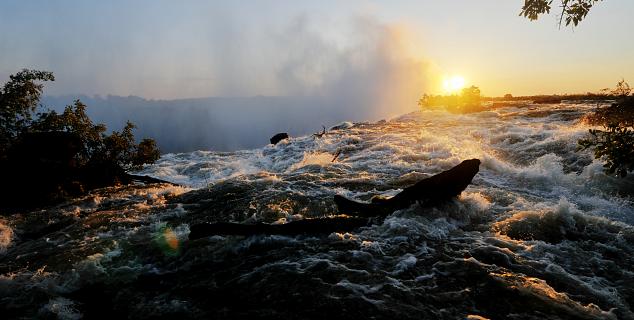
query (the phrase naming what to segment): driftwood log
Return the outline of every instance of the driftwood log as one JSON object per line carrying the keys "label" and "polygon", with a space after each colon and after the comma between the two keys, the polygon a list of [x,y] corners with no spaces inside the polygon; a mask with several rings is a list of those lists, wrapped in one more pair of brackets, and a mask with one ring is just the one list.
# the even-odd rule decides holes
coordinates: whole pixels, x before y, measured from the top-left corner
{"label": "driftwood log", "polygon": [[353,230],[374,223],[376,218],[380,219],[397,210],[406,208],[417,202],[423,206],[434,206],[458,196],[461,192],[465,190],[479,170],[480,159],[473,159],[464,161],[451,169],[420,181],[404,190],[391,198],[373,198],[371,203],[358,202],[336,195],[334,199],[340,213],[351,217],[342,217],[300,220],[284,224],[251,224],[229,223],[222,222],[218,223],[205,223],[193,225],[189,236],[192,240],[214,235],[240,235],[269,234],[292,235],[340,232]]}
{"label": "driftwood log", "polygon": [[374,216],[386,216],[397,210],[406,208],[417,202],[424,206],[434,206],[447,201],[454,197],[458,196],[461,192],[465,190],[479,170],[480,159],[466,160],[451,169],[422,180],[411,186],[406,188],[401,192],[391,198],[374,197],[370,203],[364,203],[351,200],[336,194],[334,200],[341,214],[363,217]]}

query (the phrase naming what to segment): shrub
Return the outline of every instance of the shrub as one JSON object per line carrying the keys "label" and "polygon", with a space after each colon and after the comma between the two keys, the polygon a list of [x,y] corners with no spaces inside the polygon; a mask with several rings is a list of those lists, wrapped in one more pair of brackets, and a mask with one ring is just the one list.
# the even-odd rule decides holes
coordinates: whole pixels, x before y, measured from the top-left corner
{"label": "shrub", "polygon": [[578,141],[580,149],[593,149],[595,158],[600,159],[604,159],[605,163],[604,165],[606,173],[623,177],[627,176],[628,172],[634,171],[634,97],[629,95],[631,91],[629,85],[623,80],[617,84],[617,88],[612,91],[612,96],[618,100],[611,105],[607,107],[600,108],[593,113],[585,117],[586,122],[593,125],[601,125],[604,130],[594,129],[589,129],[589,136]]}

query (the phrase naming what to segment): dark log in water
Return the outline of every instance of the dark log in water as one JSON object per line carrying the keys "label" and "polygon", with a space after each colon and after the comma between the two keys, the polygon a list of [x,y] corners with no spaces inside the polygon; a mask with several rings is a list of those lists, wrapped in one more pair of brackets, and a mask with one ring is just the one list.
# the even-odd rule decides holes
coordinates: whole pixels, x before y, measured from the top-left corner
{"label": "dark log in water", "polygon": [[479,170],[480,159],[471,159],[464,161],[451,169],[422,180],[411,186],[406,188],[401,192],[389,199],[383,198],[374,198],[371,203],[364,203],[350,200],[336,194],[334,200],[342,214],[365,217],[372,216],[385,216],[391,214],[393,211],[406,208],[416,202],[424,206],[433,206],[449,200],[454,197],[458,196],[461,192],[465,190]]}
{"label": "dark log in water", "polygon": [[370,224],[374,221],[368,217],[384,217],[396,210],[408,207],[415,202],[419,201],[424,205],[435,205],[448,200],[460,194],[468,186],[479,169],[480,160],[476,159],[466,160],[454,168],[420,181],[404,190],[392,198],[374,198],[372,203],[361,203],[336,195],[335,201],[340,211],[357,217],[344,217],[302,220],[283,224],[245,224],[220,222],[216,223],[204,223],[191,226],[190,239],[197,239],[213,235],[241,235],[268,234],[291,235],[325,233],[349,231]]}
{"label": "dark log in water", "polygon": [[221,222],[217,223],[204,223],[193,225],[188,238],[192,240],[214,235],[241,235],[245,236],[259,234],[264,234],[291,235],[328,233],[349,231],[361,227],[366,226],[372,223],[372,219],[352,217],[336,217],[332,218],[310,219],[295,221],[284,224],[246,224]]}

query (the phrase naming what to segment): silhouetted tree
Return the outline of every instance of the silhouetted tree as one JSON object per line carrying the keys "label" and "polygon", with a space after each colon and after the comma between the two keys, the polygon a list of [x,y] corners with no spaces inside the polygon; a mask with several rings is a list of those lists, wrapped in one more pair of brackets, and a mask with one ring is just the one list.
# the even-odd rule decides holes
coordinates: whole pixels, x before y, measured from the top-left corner
{"label": "silhouetted tree", "polygon": [[[560,4],[561,10],[559,21],[559,27],[563,22],[567,27],[571,24],[575,26],[586,17],[591,8],[598,2],[603,0],[557,0]],[[549,13],[553,5],[553,0],[525,0],[520,15],[521,15],[531,20],[536,20],[540,15]]]}
{"label": "silhouetted tree", "polygon": [[611,91],[610,93],[614,96],[619,98],[623,98],[630,95],[631,91],[631,88],[629,84],[623,79],[617,83],[616,88]]}
{"label": "silhouetted tree", "polygon": [[8,148],[24,133],[68,132],[73,134],[81,140],[82,146],[80,154],[76,155],[79,165],[84,165],[90,162],[111,163],[126,169],[133,169],[141,167],[144,163],[151,163],[157,160],[160,154],[153,139],[144,139],[137,146],[133,135],[134,124],[128,122],[121,132],[114,131],[110,135],[106,135],[107,127],[103,124],[94,124],[86,113],[86,106],[81,101],[77,100],[60,114],[54,111],[48,111],[36,114],[43,88],[41,81],[53,81],[55,76],[50,72],[30,70],[25,69],[14,75],[10,76],[10,81],[5,84],[0,93],[0,150],[4,156]]}
{"label": "silhouetted tree", "polygon": [[479,106],[481,99],[481,92],[479,88],[475,86],[470,86],[472,87],[467,87],[462,89],[461,92],[461,96],[460,96],[462,103],[470,105],[474,105],[478,104]]}
{"label": "silhouetted tree", "polygon": [[16,138],[30,124],[32,117],[39,103],[43,88],[42,84],[37,82],[49,81],[53,81],[55,76],[50,72],[30,70],[25,69],[15,74],[10,76],[10,80],[4,85],[0,91],[0,159],[6,155],[6,151],[9,146]]}

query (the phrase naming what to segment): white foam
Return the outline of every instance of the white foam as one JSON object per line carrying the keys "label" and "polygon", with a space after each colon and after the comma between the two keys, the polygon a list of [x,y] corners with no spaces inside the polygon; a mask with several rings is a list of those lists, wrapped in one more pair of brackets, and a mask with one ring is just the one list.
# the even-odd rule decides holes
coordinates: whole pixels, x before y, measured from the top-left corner
{"label": "white foam", "polygon": [[84,316],[76,309],[75,302],[69,299],[61,297],[55,297],[57,298],[50,299],[48,303],[42,307],[43,309],[52,313],[56,315],[58,319],[63,320],[76,320],[80,319]]}

